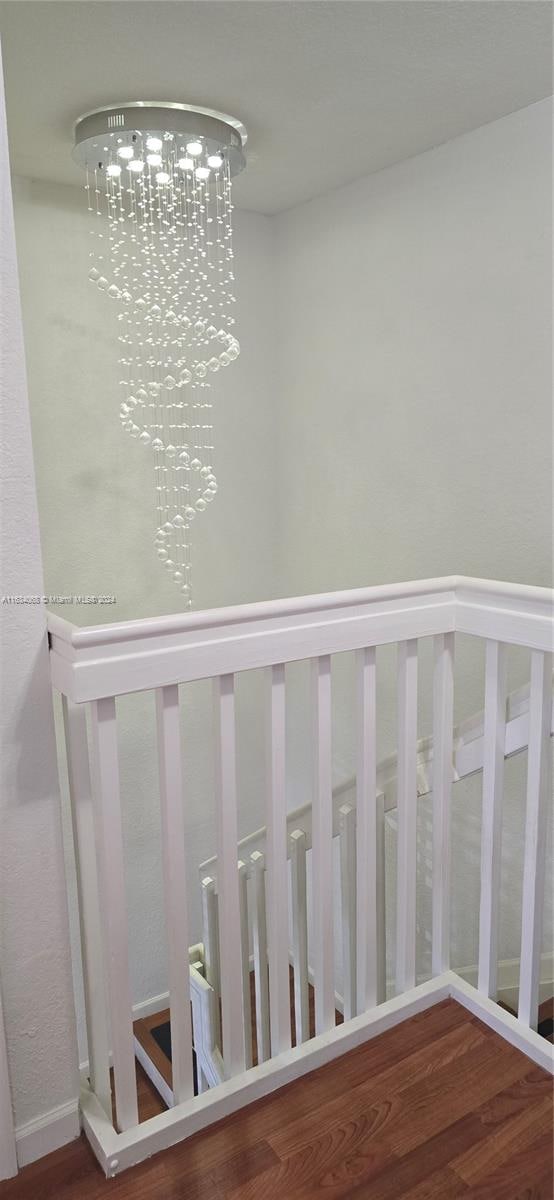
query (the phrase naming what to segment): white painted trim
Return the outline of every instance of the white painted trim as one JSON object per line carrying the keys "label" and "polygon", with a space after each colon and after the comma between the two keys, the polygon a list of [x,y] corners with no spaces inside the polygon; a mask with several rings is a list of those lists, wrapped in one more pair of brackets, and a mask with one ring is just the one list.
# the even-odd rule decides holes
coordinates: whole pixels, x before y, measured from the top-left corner
{"label": "white painted trim", "polygon": [[75,1099],[63,1105],[58,1106],[43,1115],[17,1127],[15,1132],[18,1166],[22,1168],[74,1140],[80,1135],[79,1102]]}
{"label": "white painted trim", "polygon": [[450,995],[502,1037],[550,1074],[554,1074],[554,1047],[537,1033],[485,995],[474,988],[458,975],[450,972]]}

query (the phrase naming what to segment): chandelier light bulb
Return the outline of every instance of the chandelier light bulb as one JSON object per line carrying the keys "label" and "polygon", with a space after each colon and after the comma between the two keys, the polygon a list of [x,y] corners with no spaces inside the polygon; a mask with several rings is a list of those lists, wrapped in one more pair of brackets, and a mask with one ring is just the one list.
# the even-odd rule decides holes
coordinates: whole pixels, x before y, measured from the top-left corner
{"label": "chandelier light bulb", "polygon": [[245,129],[232,117],[184,105],[139,101],[132,104],[104,107],[76,121],[74,158],[88,173],[86,188],[91,211],[101,219],[92,221],[94,246],[88,268],[89,280],[111,300],[116,312],[121,390],[116,424],[131,438],[151,471],[155,518],[152,540],[155,562],[165,568],[185,608],[191,605],[192,530],[202,528],[204,516],[215,501],[218,486],[214,469],[213,383],[240,353],[239,341],[235,338],[231,179],[244,165]]}

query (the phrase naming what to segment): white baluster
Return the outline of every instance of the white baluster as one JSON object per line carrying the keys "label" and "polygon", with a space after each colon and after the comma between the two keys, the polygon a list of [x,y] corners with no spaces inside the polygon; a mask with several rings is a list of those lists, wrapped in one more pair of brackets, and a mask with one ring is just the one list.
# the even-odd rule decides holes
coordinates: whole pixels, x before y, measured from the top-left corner
{"label": "white baluster", "polygon": [[324,1033],[335,1026],[334,975],[333,883],[333,826],[331,760],[331,670],[330,657],[326,655],[312,660],[312,738],[313,760],[312,839],[312,883],[314,935],[313,940],[315,1005],[315,1022],[316,1034]]}
{"label": "white baluster", "polygon": [[258,1063],[265,1061],[271,1056],[268,965],[266,919],[265,870],[264,856],[256,850],[251,856],[251,886],[253,906],[252,928],[254,961]]}
{"label": "white baluster", "polygon": [[307,939],[307,900],[306,877],[306,837],[304,832],[298,829],[292,832],[289,839],[291,868],[292,896],[292,921],[295,1021],[296,1046],[310,1038],[309,1021],[309,993]]}
{"label": "white baluster", "polygon": [[267,926],[269,954],[271,1054],[276,1055],[291,1047],[291,1034],[288,947],[288,903],[287,832],[285,781],[285,669],[282,663],[267,669],[267,817]]}
{"label": "white baluster", "polygon": [[252,1052],[252,1026],[251,1003],[250,970],[250,943],[248,909],[248,866],[240,859],[237,864],[238,870],[240,921],[241,951],[241,970],[242,1004],[244,1037],[245,1055],[245,1067],[249,1068],[253,1065]]}
{"label": "white baluster", "polygon": [[520,976],[518,1017],[533,1029],[537,1030],[545,876],[547,829],[547,813],[552,794],[550,733],[552,706],[552,655],[533,650],[531,657],[531,674],[529,716],[529,738],[527,776],[527,800],[523,883]]}
{"label": "white baluster", "polygon": [[208,876],[202,880],[201,887],[202,922],[204,953],[204,971],[206,980],[212,987],[216,997],[215,1012],[215,1045],[222,1051],[220,1008],[221,989],[220,982],[218,906],[216,887],[214,879]]}
{"label": "white baluster", "polygon": [[243,1002],[239,884],[237,869],[237,810],[236,787],[234,680],[232,673],[214,678],[214,717],[216,750],[215,759],[215,781],[217,844],[217,871],[222,1020],[223,1054],[227,1079],[245,1070],[245,1033],[243,1021]]}
{"label": "white baluster", "polygon": [[450,825],[451,796],[453,773],[453,728],[454,634],[450,632],[434,637],[433,727],[433,761],[432,766],[433,822],[432,909],[432,971],[435,976],[448,970],[450,963]]}
{"label": "white baluster", "polygon": [[506,713],[506,646],[492,640],[487,640],[486,648],[483,771],[482,799],[481,860],[481,882],[479,936],[478,990],[496,1000],[498,952],[498,918],[501,860],[502,820]]}
{"label": "white baluster", "polygon": [[356,810],[348,804],[339,808],[339,827],[341,882],[341,906],[342,928],[344,1021],[348,1020],[356,1015]]}
{"label": "white baluster", "polygon": [[398,644],[398,766],[397,789],[397,902],[396,989],[399,995],[414,986],[416,977],[416,852],[417,812],[417,639],[411,639]]}
{"label": "white baluster", "polygon": [[90,1085],[110,1121],[112,1115],[109,1064],[109,1046],[97,872],[92,794],[91,786],[85,708],[62,696],[62,701],[75,858],[80,928]]}
{"label": "white baluster", "polygon": [[115,698],[109,697],[91,702],[92,748],[91,765],[101,921],[109,1002],[117,1123],[121,1132],[138,1124],[138,1116],[128,948],[128,929],[124,874],[124,865],[120,799]]}
{"label": "white baluster", "polygon": [[362,1013],[373,1007],[378,1001],[378,972],[377,827],[376,728],[376,656],[375,647],[360,649],[356,655],[357,714],[356,835],[357,870],[357,1012]]}
{"label": "white baluster", "polygon": [[377,822],[377,917],[376,921],[377,937],[377,988],[376,1003],[380,1005],[386,998],[386,911],[385,904],[386,884],[385,861],[385,822],[384,793],[378,793],[376,810]]}
{"label": "white baluster", "polygon": [[182,773],[179,694],[177,684],[156,690],[156,706],[159,770],[163,874],[166,927],[167,931],[172,1073],[172,1087],[176,1104],[192,1097],[194,1091],[188,950],[189,942],[184,807]]}

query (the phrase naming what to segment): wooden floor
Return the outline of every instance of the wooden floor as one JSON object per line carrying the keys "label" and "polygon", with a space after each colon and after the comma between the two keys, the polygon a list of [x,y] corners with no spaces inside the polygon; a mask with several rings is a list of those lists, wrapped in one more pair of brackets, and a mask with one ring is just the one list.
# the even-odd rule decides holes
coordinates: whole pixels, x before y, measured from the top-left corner
{"label": "wooden floor", "polygon": [[23,1170],[15,1181],[0,1185],[0,1200],[206,1200],[335,1200],[343,1198],[376,1200],[450,1200],[455,1196],[494,1200],[552,1200],[552,1079],[452,1000],[447,1000],[230,1118],[112,1180],[105,1181],[84,1138]]}

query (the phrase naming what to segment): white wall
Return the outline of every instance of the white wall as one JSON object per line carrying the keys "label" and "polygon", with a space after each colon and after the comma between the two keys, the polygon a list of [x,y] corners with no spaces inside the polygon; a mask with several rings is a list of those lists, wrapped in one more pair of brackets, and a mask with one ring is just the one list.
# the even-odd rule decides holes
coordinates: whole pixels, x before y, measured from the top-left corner
{"label": "white wall", "polygon": [[547,100],[276,218],[281,357],[281,559],[284,585],[292,594],[445,574],[452,572],[541,584],[550,582],[551,508],[551,299],[551,109]]}
{"label": "white wall", "polygon": [[[18,1157],[21,1164],[34,1156],[41,1139],[40,1125],[52,1117],[50,1148],[55,1148],[56,1138],[79,1135],[77,1105],[78,1085],[66,898],[61,837],[60,810],[44,605],[2,603],[0,609],[1,707],[0,730],[0,930],[2,986],[14,1115],[18,1138]],[[1,75],[0,71],[0,279],[1,393],[0,468],[2,531],[1,595],[41,596],[44,591],[29,418]]]}

